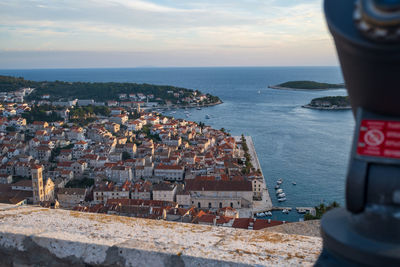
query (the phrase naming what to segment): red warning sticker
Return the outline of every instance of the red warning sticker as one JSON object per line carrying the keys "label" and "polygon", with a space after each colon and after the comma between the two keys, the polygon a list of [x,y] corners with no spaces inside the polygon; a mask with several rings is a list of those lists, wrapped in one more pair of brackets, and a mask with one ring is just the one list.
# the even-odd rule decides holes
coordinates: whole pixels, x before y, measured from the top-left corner
{"label": "red warning sticker", "polygon": [[380,157],[393,158],[400,159],[400,121],[391,121],[369,120],[363,120],[361,123],[358,143],[357,148],[357,152],[359,155]]}

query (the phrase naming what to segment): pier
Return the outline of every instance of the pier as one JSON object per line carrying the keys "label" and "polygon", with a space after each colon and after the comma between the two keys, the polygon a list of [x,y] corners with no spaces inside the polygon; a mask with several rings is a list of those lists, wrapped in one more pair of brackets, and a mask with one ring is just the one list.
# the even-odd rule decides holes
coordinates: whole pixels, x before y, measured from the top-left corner
{"label": "pier", "polygon": [[301,211],[305,211],[305,212],[310,214],[314,216],[316,216],[316,211],[314,207],[296,207],[296,211],[298,212]]}
{"label": "pier", "polygon": [[294,207],[296,208],[288,207],[276,207],[277,206],[270,208],[271,209],[255,212],[254,211],[254,216],[256,213],[265,212],[263,213],[270,211],[281,211],[285,210],[292,211],[293,209],[297,210],[295,211],[301,214],[304,210],[304,214],[310,214],[314,216],[316,215],[316,211],[314,207]]}

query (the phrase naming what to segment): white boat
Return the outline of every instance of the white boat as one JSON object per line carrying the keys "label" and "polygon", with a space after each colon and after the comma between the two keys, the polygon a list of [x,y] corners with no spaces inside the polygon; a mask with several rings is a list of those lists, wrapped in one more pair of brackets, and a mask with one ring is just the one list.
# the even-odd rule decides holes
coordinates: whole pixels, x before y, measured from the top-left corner
{"label": "white boat", "polygon": [[288,209],[284,209],[283,208],[282,213],[287,214],[289,213],[289,210]]}
{"label": "white boat", "polygon": [[201,108],[199,107],[197,107],[197,110],[201,110]]}
{"label": "white boat", "polygon": [[271,211],[267,211],[266,213],[265,211],[265,215],[268,216],[272,216],[272,212]]}
{"label": "white boat", "polygon": [[277,184],[275,187],[276,190],[280,188],[279,184],[278,186]]}
{"label": "white boat", "polygon": [[281,202],[287,201],[286,200],[285,196],[284,198],[278,198],[278,201]]}
{"label": "white boat", "polygon": [[264,213],[260,212],[261,213],[257,213],[256,216],[259,217],[263,217],[264,215]]}
{"label": "white boat", "polygon": [[287,196],[286,195],[285,193],[282,193],[278,195],[279,198],[283,198]]}
{"label": "white boat", "polygon": [[206,114],[208,115],[205,115],[206,120],[207,119],[210,119],[210,115]]}
{"label": "white boat", "polygon": [[262,92],[259,90],[258,93],[259,94]]}
{"label": "white boat", "polygon": [[307,211],[304,209],[299,209],[296,211],[300,214],[305,214]]}
{"label": "white boat", "polygon": [[282,179],[278,179],[277,182],[278,186],[279,185],[283,183],[283,180]]}
{"label": "white boat", "polygon": [[296,185],[297,183],[296,182],[292,182],[292,185]]}
{"label": "white boat", "polygon": [[276,192],[277,195],[283,193],[283,189],[278,189]]}

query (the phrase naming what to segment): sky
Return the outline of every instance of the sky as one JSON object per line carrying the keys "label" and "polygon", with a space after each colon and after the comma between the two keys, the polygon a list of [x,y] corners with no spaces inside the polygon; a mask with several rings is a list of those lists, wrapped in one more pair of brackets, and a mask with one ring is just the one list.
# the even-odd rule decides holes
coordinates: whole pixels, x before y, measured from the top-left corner
{"label": "sky", "polygon": [[0,69],[53,68],[155,67],[251,66],[336,66],[338,63],[332,39],[327,29],[322,10],[322,0],[150,0],[0,0]]}

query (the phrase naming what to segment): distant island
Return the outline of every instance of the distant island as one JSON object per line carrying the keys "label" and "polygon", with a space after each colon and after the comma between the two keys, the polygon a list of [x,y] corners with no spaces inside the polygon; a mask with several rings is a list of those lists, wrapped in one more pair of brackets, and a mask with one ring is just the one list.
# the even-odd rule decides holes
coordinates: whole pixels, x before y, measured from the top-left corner
{"label": "distant island", "polygon": [[345,88],[345,84],[337,84],[321,83],[313,81],[290,81],[284,83],[272,86],[268,86],[268,87],[273,89],[294,90],[321,90],[340,89]]}
{"label": "distant island", "polygon": [[312,99],[310,103],[306,105],[305,105],[301,107],[307,108],[323,110],[344,110],[351,109],[351,107],[348,96],[326,96],[328,97],[324,97]]}
{"label": "distant island", "polygon": [[33,88],[32,92],[26,96],[26,100],[31,101],[46,101],[50,102],[71,101],[78,97],[82,100],[88,100],[97,102],[118,101],[124,101],[149,102],[156,103],[158,107],[167,106],[185,107],[208,106],[214,105],[222,103],[219,97],[208,94],[204,94],[200,91],[172,86],[147,84],[107,82],[103,83],[97,82],[77,82],[53,81],[36,81],[26,80],[22,77],[0,76],[0,92],[11,92],[23,88]]}

